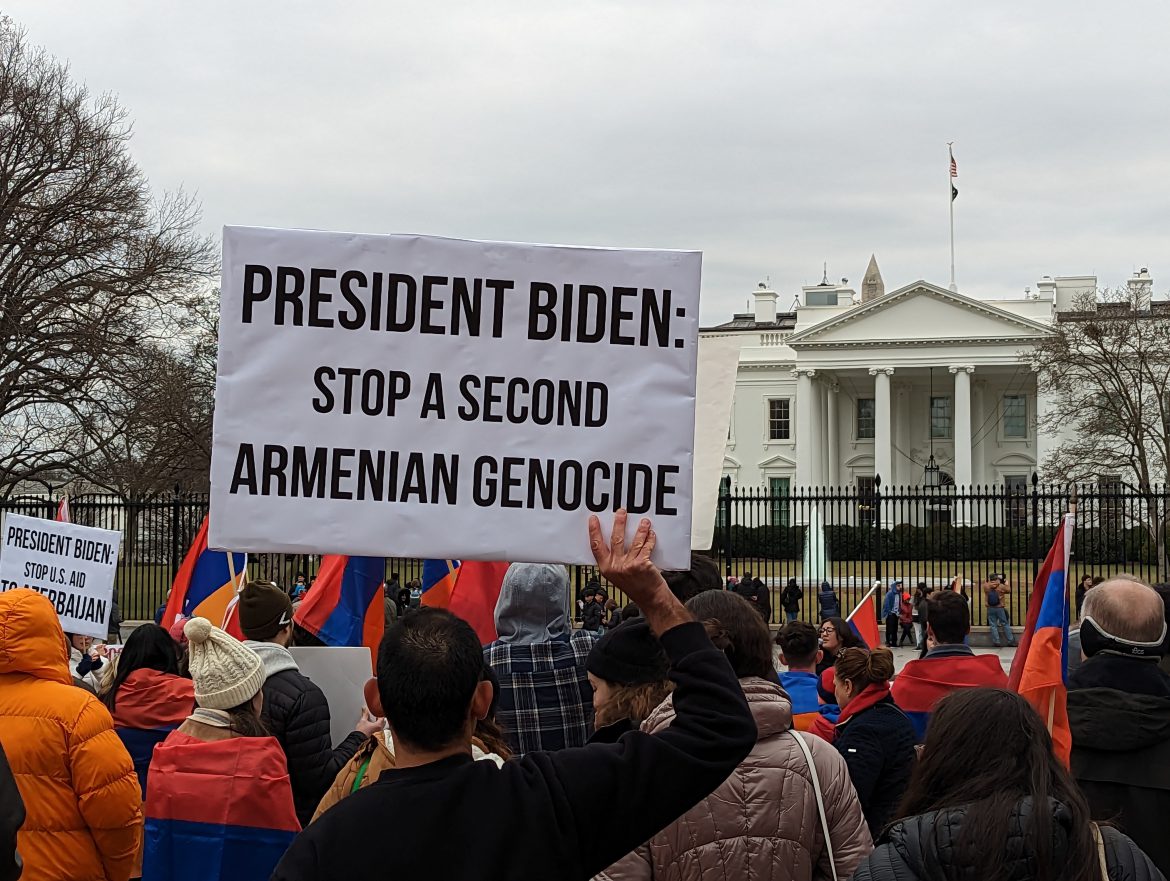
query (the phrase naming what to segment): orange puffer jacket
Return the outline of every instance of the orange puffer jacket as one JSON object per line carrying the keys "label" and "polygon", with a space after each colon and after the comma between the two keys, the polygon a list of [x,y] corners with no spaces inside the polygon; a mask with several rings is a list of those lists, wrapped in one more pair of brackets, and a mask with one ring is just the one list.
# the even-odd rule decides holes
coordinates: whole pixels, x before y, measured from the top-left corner
{"label": "orange puffer jacket", "polygon": [[7,755],[28,815],[18,835],[18,847],[25,864],[23,880],[32,881],[126,881],[130,876],[141,837],[140,790],[129,755],[114,731],[110,714],[92,694],[72,684],[65,638],[57,616],[49,600],[37,592],[23,588],[0,593],[0,744]]}
{"label": "orange puffer jacket", "polygon": [[[741,878],[756,881],[820,881],[833,876],[807,760],[792,736],[791,702],[778,683],[750,676],[740,681],[759,732],[756,747],[718,789],[640,848],[614,864],[597,878],[609,881],[716,881]],[[844,761],[832,746],[808,734],[798,734],[810,748],[820,781],[835,859],[836,877],[846,880],[874,847]],[[642,724],[642,731],[659,732],[675,719],[670,697]]]}

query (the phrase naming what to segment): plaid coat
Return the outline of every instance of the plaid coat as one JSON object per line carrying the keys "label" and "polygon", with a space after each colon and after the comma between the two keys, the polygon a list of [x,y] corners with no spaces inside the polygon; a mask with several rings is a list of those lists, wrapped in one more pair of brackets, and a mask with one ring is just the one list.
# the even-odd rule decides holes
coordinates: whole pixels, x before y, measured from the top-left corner
{"label": "plaid coat", "polygon": [[500,689],[496,719],[515,755],[584,746],[593,729],[592,691],[584,664],[597,637],[580,629],[571,635],[563,634],[548,641],[534,644],[513,644],[496,641],[484,648],[484,658],[499,679]]}

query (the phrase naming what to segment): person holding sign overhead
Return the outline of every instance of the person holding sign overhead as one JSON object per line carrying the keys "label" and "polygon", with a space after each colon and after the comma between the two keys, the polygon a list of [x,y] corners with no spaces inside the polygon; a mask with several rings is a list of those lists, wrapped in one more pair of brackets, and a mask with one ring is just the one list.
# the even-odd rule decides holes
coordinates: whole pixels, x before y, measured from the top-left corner
{"label": "person holding sign overhead", "polygon": [[[399,622],[386,634],[379,653],[377,682],[367,687],[367,696],[377,695],[396,743],[396,767],[329,810],[299,836],[276,868],[272,881],[393,877],[398,881],[508,881],[533,878],[585,881],[640,845],[724,782],[756,743],[756,726],[727,656],[713,646],[703,627],[673,594],[650,558],[656,539],[649,520],[642,520],[627,546],[625,510],[619,510],[608,543],[595,516],[589,522],[590,544],[602,574],[638,605],[670,662],[675,719],[655,734],[631,730],[617,743],[595,743],[577,749],[530,753],[497,766],[472,760],[471,739],[476,720],[487,714],[494,689],[484,678],[480,642],[469,625],[444,610],[425,608]],[[387,818],[410,817],[411,833],[384,847]],[[600,817],[605,819],[605,835],[592,834]]]}

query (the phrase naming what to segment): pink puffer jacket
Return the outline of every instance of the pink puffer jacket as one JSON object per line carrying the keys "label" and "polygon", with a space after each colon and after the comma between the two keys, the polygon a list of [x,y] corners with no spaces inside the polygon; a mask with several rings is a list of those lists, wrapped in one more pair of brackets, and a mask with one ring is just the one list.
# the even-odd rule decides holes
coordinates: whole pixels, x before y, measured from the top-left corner
{"label": "pink puffer jacket", "polygon": [[[740,680],[759,731],[756,747],[717,790],[645,844],[597,876],[604,881],[663,881],[710,881],[751,878],[755,881],[809,881],[833,878],[807,761],[788,731],[792,728],[791,703],[779,684],[755,677]],[[818,738],[801,734],[813,754],[824,799],[838,878],[846,881],[874,846],[844,761],[833,747]],[[656,731],[667,727],[675,717],[669,697],[643,724],[643,730]]]}

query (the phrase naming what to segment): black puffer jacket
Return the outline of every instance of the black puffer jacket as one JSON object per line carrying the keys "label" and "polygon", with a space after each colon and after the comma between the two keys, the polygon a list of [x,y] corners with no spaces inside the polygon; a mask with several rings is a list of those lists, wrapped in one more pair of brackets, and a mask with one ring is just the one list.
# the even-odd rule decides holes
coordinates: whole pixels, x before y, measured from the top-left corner
{"label": "black puffer jacket", "polygon": [[[957,847],[966,813],[965,807],[910,817],[895,824],[879,839],[877,848],[861,865],[853,876],[853,881],[931,881],[945,879],[978,880],[972,867],[958,864]],[[1109,881],[1164,881],[1163,876],[1141,850],[1125,835],[1110,827],[1102,827]],[[1028,881],[1036,875],[1036,856],[1025,836],[1031,817],[1031,799],[1025,799],[1018,803],[1012,815],[1009,834],[1003,844],[1009,881]],[[1068,834],[1072,820],[1069,810],[1059,802],[1049,801],[1055,822],[1050,877],[1062,878],[1068,864]]]}
{"label": "black puffer jacket", "polygon": [[263,719],[285,751],[296,812],[303,828],[308,825],[322,797],[341,769],[365,741],[366,737],[355,730],[334,750],[330,734],[330,713],[326,697],[319,687],[301,673],[287,650],[275,644],[247,641],[247,645],[259,654],[268,672],[263,691]]}
{"label": "black puffer jacket", "polygon": [[839,723],[834,744],[845,760],[872,836],[876,838],[892,817],[906,790],[916,759],[914,730],[912,724],[887,693],[880,701]]}

